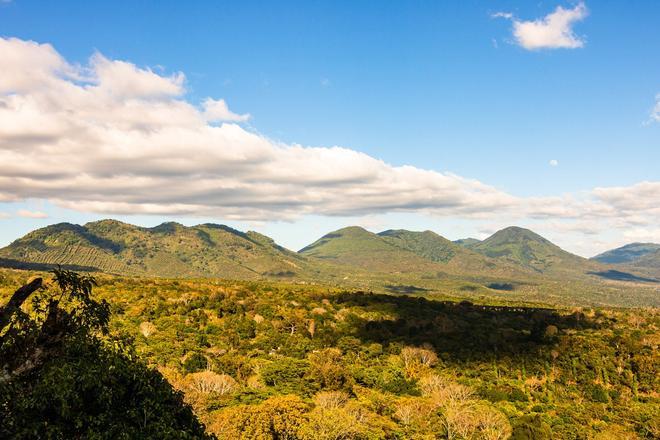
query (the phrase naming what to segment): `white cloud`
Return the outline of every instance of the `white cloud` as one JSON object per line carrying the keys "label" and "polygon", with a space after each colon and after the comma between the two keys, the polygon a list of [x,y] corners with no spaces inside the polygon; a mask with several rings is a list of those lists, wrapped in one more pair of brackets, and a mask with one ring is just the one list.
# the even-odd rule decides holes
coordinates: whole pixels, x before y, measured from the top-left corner
{"label": "white cloud", "polygon": [[249,120],[251,116],[250,114],[237,114],[230,111],[224,99],[216,100],[208,97],[203,103],[204,115],[207,121],[212,122],[243,122]]}
{"label": "white cloud", "polygon": [[650,119],[651,121],[660,122],[660,94],[656,95],[656,101],[655,105],[651,111],[650,115]]}
{"label": "white cloud", "polygon": [[549,161],[549,165],[555,167],[559,165],[559,164],[558,160],[554,159],[553,159]]}
{"label": "white cloud", "polygon": [[635,228],[624,231],[624,236],[628,241],[643,242],[651,242],[660,243],[660,228],[656,227],[657,228]]}
{"label": "white cloud", "polygon": [[14,39],[0,39],[0,71],[0,162],[4,166],[0,178],[0,201],[15,201],[27,198],[46,199],[64,207],[108,214],[213,215],[228,219],[257,220],[289,219],[311,213],[329,215],[359,215],[378,212],[427,210],[445,215],[474,215],[514,206],[518,199],[480,182],[454,175],[405,166],[393,166],[362,153],[342,147],[306,147],[279,143],[232,123],[209,125],[209,121],[242,121],[249,116],[231,113],[224,101],[207,98],[200,109],[185,99],[185,77],[180,73],[168,76],[121,61],[110,60],[99,54],[93,55],[88,65],[80,66],[68,63],[49,45]]}
{"label": "white cloud", "polygon": [[592,192],[594,196],[603,206],[608,208],[615,212],[617,217],[622,218],[627,218],[638,219],[641,213],[660,216],[660,181],[655,182],[651,181],[644,181],[631,186],[623,187],[617,187],[595,188]]}
{"label": "white cloud", "polygon": [[513,19],[513,17],[514,17],[512,13],[504,12],[498,12],[491,15],[494,18],[498,18]]}
{"label": "white cloud", "polygon": [[575,7],[568,9],[559,6],[551,13],[540,19],[525,21],[515,18],[513,14],[503,12],[495,13],[493,17],[513,20],[513,35],[517,44],[526,49],[531,50],[566,48],[572,49],[584,47],[584,39],[576,35],[573,30],[573,26],[578,22],[583,20],[589,13],[584,3],[580,2]]}
{"label": "white cloud", "polygon": [[109,60],[97,52],[90,61],[91,76],[90,81],[95,83],[98,92],[107,94],[116,99],[147,99],[151,98],[156,99],[161,97],[178,96],[184,92],[183,84],[186,77],[180,72],[168,77],[164,77],[148,69],[141,69],[130,63],[116,60]]}
{"label": "white cloud", "polygon": [[45,213],[41,211],[19,210],[16,214],[20,217],[27,218],[40,219],[44,219],[50,217]]}

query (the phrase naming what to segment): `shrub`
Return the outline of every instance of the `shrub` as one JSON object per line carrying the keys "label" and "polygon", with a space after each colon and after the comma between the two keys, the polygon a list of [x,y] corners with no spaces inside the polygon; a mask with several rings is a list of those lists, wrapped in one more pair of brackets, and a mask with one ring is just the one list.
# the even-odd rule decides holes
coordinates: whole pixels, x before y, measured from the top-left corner
{"label": "shrub", "polygon": [[545,423],[544,423],[539,415],[527,415],[516,420],[513,425],[511,440],[552,440],[552,429]]}
{"label": "shrub", "polygon": [[189,356],[187,356],[183,363],[183,370],[187,373],[193,373],[204,370],[208,367],[208,360],[203,354],[199,353],[194,353]]}

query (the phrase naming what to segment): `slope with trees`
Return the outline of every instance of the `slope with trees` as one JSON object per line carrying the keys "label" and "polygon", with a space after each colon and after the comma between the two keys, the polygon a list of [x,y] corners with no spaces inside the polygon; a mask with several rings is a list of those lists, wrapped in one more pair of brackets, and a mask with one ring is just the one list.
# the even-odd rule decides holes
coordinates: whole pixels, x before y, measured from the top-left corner
{"label": "slope with trees", "polygon": [[[655,309],[620,310],[604,309],[551,309],[512,304],[495,305],[434,301],[402,295],[379,295],[318,286],[257,282],[117,278],[101,276],[95,293],[110,303],[112,332],[134,335],[137,354],[161,372],[184,396],[210,431],[222,438],[267,439],[386,439],[419,438],[488,439],[523,438],[546,439],[631,438],[653,438],[659,434],[658,330],[660,319]],[[15,284],[21,272],[3,271],[0,285]]]}
{"label": "slope with trees", "polygon": [[49,226],[32,232],[0,250],[0,258],[5,259],[5,265],[15,262],[62,265],[117,274],[174,277],[212,277],[216,276],[241,279],[276,278],[312,275],[314,271],[310,264],[302,257],[277,245],[269,238],[252,231],[244,233],[223,225],[207,224],[188,227],[175,223],[165,223],[152,228],[144,228],[112,220],[102,220],[81,226],[65,223]]}
{"label": "slope with trees", "polygon": [[24,439],[43,438],[97,438],[101,439],[140,438],[210,438],[182,397],[157,371],[149,368],[139,361],[130,342],[109,330],[110,304],[106,301],[93,299],[92,290],[96,283],[93,278],[62,270],[55,270],[51,283],[37,278],[15,291],[0,311],[0,438]]}

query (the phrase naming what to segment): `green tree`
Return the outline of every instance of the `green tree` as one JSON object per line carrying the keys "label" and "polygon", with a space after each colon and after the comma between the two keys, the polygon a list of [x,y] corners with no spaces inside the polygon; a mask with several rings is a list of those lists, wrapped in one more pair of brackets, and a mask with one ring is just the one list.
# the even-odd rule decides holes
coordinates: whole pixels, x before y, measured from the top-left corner
{"label": "green tree", "polygon": [[[97,282],[91,277],[59,269],[54,271],[52,282],[47,284],[40,278],[16,291],[4,308],[0,309],[0,355],[2,370],[0,384],[0,438],[26,439],[39,438],[81,438],[110,439],[150,438],[211,438],[181,397],[157,371],[149,369],[137,359],[130,341],[108,333],[109,307],[107,302],[93,300],[92,291]],[[31,307],[25,304],[30,295],[32,299]]]}

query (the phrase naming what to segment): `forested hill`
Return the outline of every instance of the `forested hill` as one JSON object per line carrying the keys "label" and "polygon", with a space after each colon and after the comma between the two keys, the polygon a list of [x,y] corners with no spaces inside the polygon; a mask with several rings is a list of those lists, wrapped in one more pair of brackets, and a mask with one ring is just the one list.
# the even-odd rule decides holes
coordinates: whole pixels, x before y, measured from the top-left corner
{"label": "forested hill", "polygon": [[482,275],[501,277],[524,277],[532,274],[527,269],[506,261],[499,261],[462,247],[431,231],[387,230],[377,234],[360,227],[354,226],[341,229],[327,234],[301,250],[300,253],[311,258],[338,265],[359,267],[374,273],[431,273],[440,272],[466,276]]}
{"label": "forested hill", "polygon": [[615,264],[623,270],[630,270],[637,271],[660,280],[660,244],[652,243],[632,243],[621,247],[607,251],[592,258],[594,260],[603,263]]}
{"label": "forested hill", "polygon": [[175,223],[165,223],[152,228],[144,228],[112,220],[102,220],[81,226],[67,223],[57,224],[33,231],[0,250],[0,259],[4,259],[4,265],[24,263],[49,265],[58,264],[115,274],[172,277],[218,277],[239,279],[276,278],[308,275],[311,267],[304,258],[275,244],[272,239],[252,231],[245,233],[223,225],[209,224],[188,227]]}
{"label": "forested hill", "polygon": [[604,252],[592,258],[592,259],[603,263],[622,264],[634,263],[648,255],[656,253],[660,251],[660,244],[652,243],[631,243],[624,246]]}
{"label": "forested hill", "polygon": [[518,227],[508,227],[495,233],[483,241],[469,245],[470,249],[493,258],[505,260],[544,274],[583,274],[603,268],[598,262],[594,262],[568,252],[541,236],[530,230]]}

